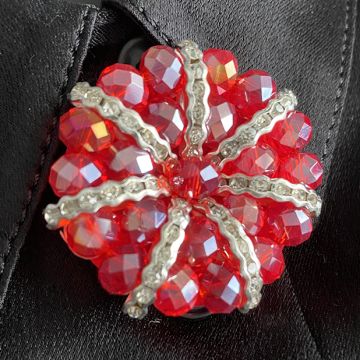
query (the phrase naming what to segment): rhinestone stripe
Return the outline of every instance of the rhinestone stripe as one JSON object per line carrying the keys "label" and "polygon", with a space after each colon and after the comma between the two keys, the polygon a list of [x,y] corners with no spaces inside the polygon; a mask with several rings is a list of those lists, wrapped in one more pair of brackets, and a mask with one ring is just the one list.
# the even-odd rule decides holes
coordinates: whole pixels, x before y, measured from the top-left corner
{"label": "rhinestone stripe", "polygon": [[208,102],[208,98],[210,93],[210,88],[207,79],[207,75],[208,71],[206,66],[202,59],[203,55],[197,44],[189,40],[186,40],[178,44],[180,54],[184,60],[184,67],[187,77],[186,92],[188,99],[188,105],[186,111],[188,122],[188,126],[185,137],[186,145],[183,153],[189,156],[199,155],[203,154],[202,145],[207,138],[208,132],[206,124],[210,113],[210,110]]}
{"label": "rhinestone stripe", "polygon": [[75,85],[70,94],[70,99],[75,106],[82,106],[94,108],[104,117],[114,122],[121,131],[132,136],[136,139],[139,146],[151,153],[155,161],[159,163],[165,161],[168,157],[176,158],[176,155],[172,153],[169,143],[160,137],[155,127],[145,123],[139,114],[134,110],[125,107],[121,101],[115,97],[106,95],[100,87],[92,87],[86,82],[80,82]]}
{"label": "rhinestone stripe", "polygon": [[185,201],[180,199],[174,199],[168,213],[168,220],[161,230],[161,239],[152,250],[150,263],[143,269],[142,276],[142,283],[130,293],[124,305],[123,311],[131,317],[141,319],[147,314],[148,306],[152,304],[155,299],[156,292],[167,279],[169,270],[176,260],[179,249],[185,238],[185,230],[189,223],[190,219],[189,215],[192,207]]}
{"label": "rhinestone stripe", "polygon": [[95,213],[101,208],[107,206],[118,206],[122,203],[129,200],[135,201],[139,201],[146,196],[150,196],[156,198],[162,195],[169,195],[167,184],[162,178],[158,178],[152,175],[146,175],[142,178],[134,176],[128,178],[120,182],[112,181],[107,181],[97,187],[92,187],[84,189],[74,196],[64,196],[59,200],[57,204],[48,204],[44,211],[44,217],[47,223],[48,228],[54,229],[60,226],[61,220],[71,219],[77,216],[81,213]]}
{"label": "rhinestone stripe", "polygon": [[317,195],[315,191],[302,184],[294,184],[282,178],[270,178],[266,176],[259,176],[249,177],[242,174],[235,174],[231,176],[222,175],[220,188],[218,192],[229,191],[234,194],[239,194],[248,193],[257,198],[270,198],[279,202],[290,202],[297,207],[304,207],[317,216],[320,215],[322,203],[321,198]]}
{"label": "rhinestone stripe", "polygon": [[277,122],[284,119],[289,111],[293,111],[297,103],[295,95],[290,90],[285,90],[285,91],[278,93],[276,98],[270,101],[268,105],[265,109],[258,112],[254,115],[251,121],[246,124],[239,126],[233,136],[226,139],[221,142],[217,150],[209,155],[215,162],[219,163],[219,167],[223,167],[225,163],[238,157],[245,148],[255,145],[260,137],[265,134],[271,132]]}
{"label": "rhinestone stripe", "polygon": [[241,223],[231,215],[230,211],[223,206],[218,204],[215,200],[209,198],[203,200],[201,203],[200,208],[205,211],[207,217],[214,221],[218,224],[220,232],[228,241],[233,254],[240,260],[240,273],[242,277],[246,282],[245,291],[247,301],[240,310],[245,313],[254,308],[258,305],[261,299],[261,291],[263,283],[260,273],[260,262],[256,255],[252,241],[246,234]]}

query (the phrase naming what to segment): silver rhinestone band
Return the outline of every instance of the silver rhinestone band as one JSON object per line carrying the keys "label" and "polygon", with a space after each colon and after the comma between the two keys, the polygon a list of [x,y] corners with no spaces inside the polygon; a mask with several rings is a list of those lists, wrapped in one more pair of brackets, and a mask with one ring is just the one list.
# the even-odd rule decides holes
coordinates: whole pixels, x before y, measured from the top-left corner
{"label": "silver rhinestone band", "polygon": [[283,92],[278,93],[276,98],[270,101],[268,105],[265,109],[258,112],[254,115],[251,121],[246,124],[239,126],[233,136],[226,139],[221,142],[217,151],[209,154],[208,156],[210,157],[222,167],[225,163],[238,157],[245,148],[256,145],[259,137],[267,133],[271,132],[277,122],[284,119],[289,111],[293,111],[297,103],[295,95],[290,91],[286,90]]}
{"label": "silver rhinestone band", "polygon": [[290,202],[297,207],[304,207],[317,216],[320,215],[322,203],[321,198],[317,195],[315,191],[302,184],[294,184],[282,178],[270,178],[266,176],[259,176],[249,177],[242,174],[235,174],[231,176],[222,175],[221,184],[219,188],[219,192],[228,191],[234,194],[239,194],[248,193],[257,198],[270,198],[279,202]]}
{"label": "silver rhinestone band", "polygon": [[218,224],[220,232],[228,241],[233,254],[240,260],[240,273],[242,278],[246,281],[245,292],[247,300],[245,304],[240,310],[243,312],[247,312],[258,305],[261,299],[261,291],[263,283],[260,273],[260,263],[256,255],[252,241],[246,234],[241,223],[231,215],[230,211],[212,199],[204,199],[201,203],[200,208],[204,210],[208,218],[214,221]]}
{"label": "silver rhinestone band", "polygon": [[151,253],[151,259],[149,264],[142,271],[142,283],[132,291],[128,297],[124,305],[124,312],[131,317],[140,319],[144,317],[147,313],[148,306],[152,304],[155,298],[156,292],[167,279],[169,270],[176,260],[179,249],[185,238],[185,230],[189,223],[190,219],[189,214],[191,210],[191,206],[183,200],[174,198],[172,207],[168,210],[168,220],[161,230],[161,236],[160,240]]}
{"label": "silver rhinestone band", "polygon": [[152,175],[146,175],[142,178],[134,176],[128,178],[120,182],[112,181],[107,181],[97,187],[91,187],[84,189],[74,196],[64,196],[59,200],[57,204],[48,204],[44,211],[44,216],[49,228],[54,229],[58,227],[62,219],[71,219],[77,216],[81,213],[95,213],[101,208],[106,206],[115,207],[128,200],[139,201],[146,196],[157,198],[162,195],[170,195],[164,181]]}
{"label": "silver rhinestone band", "polygon": [[70,94],[70,99],[75,106],[82,106],[94,108],[104,117],[114,122],[121,131],[132,136],[136,139],[139,146],[150,152],[156,162],[164,162],[168,157],[176,158],[176,155],[172,153],[169,143],[160,137],[155,127],[145,123],[139,114],[134,110],[125,107],[121,101],[115,97],[106,95],[100,87],[92,87],[86,82],[76,83]]}
{"label": "silver rhinestone band", "polygon": [[178,45],[180,54],[181,54],[184,60],[184,66],[187,77],[186,92],[188,99],[188,103],[186,113],[188,121],[188,126],[185,137],[186,145],[183,153],[189,156],[197,156],[203,154],[202,145],[207,137],[208,132],[206,123],[208,119],[210,111],[208,102],[208,98],[210,93],[210,88],[207,79],[208,70],[202,59],[203,55],[197,44],[189,40],[185,40]]}

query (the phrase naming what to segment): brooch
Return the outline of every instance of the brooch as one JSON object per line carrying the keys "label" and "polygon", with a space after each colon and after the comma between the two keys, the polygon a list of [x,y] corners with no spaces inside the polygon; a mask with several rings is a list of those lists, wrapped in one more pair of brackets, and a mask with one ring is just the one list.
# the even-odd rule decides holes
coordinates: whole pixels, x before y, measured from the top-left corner
{"label": "brooch", "polygon": [[210,313],[231,313],[235,308],[245,313],[259,305],[263,284],[271,284],[280,277],[284,269],[283,247],[300,245],[309,238],[313,229],[313,219],[320,214],[321,200],[314,190],[321,184],[323,169],[317,156],[301,151],[311,139],[312,127],[308,117],[295,109],[298,100],[290,90],[277,91],[275,82],[266,71],[251,70],[238,75],[238,62],[230,50],[208,49],[202,52],[193,41],[183,41],[175,48],[160,45],[151,47],[143,54],[139,69],[125,64],[114,64],[102,70],[95,87],[85,82],[76,83],[69,96],[74,107],[60,117],[59,136],[68,149],[51,167],[49,182],[59,201],[46,207],[43,214],[50,229],[61,229],[61,236],[75,255],[90,261],[97,267],[99,282],[107,292],[117,295],[127,295],[122,311],[134,318],[144,318],[151,304],[167,316],[182,316],[203,309]]}

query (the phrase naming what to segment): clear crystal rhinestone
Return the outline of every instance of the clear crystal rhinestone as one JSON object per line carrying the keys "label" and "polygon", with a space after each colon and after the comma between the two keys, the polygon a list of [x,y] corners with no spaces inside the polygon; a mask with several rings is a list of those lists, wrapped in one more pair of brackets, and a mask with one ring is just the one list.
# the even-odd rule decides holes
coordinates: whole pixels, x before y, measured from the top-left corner
{"label": "clear crystal rhinestone", "polygon": [[247,269],[248,267],[248,271],[250,274],[254,274],[257,273],[258,269],[257,265],[255,264],[257,263],[252,262],[248,264]]}
{"label": "clear crystal rhinestone", "polygon": [[[193,91],[196,96],[199,97],[204,95],[205,89],[204,84],[200,81],[195,81],[193,85]],[[200,75],[202,75],[201,72]]]}
{"label": "clear crystal rhinestone", "polygon": [[147,271],[143,274],[143,280],[145,285],[149,287],[154,289],[158,288],[163,280],[163,268],[160,266],[155,265],[150,268],[145,270]]}
{"label": "clear crystal rhinestone", "polygon": [[291,193],[291,189],[287,186],[283,184],[274,184],[272,188],[273,191],[277,194],[282,196],[286,196],[290,194]]}
{"label": "clear crystal rhinestone", "polygon": [[107,186],[101,190],[101,196],[108,200],[111,200],[115,199],[120,195],[121,191],[120,187],[119,187],[115,185],[109,185],[111,186]]}
{"label": "clear crystal rhinestone", "polygon": [[79,204],[82,209],[92,209],[97,202],[99,201],[99,194],[93,193],[86,193],[82,195],[81,195],[79,199]]}
{"label": "clear crystal rhinestone", "polygon": [[230,179],[229,184],[231,188],[236,189],[244,189],[248,187],[248,179],[247,179],[243,177],[237,177]]}
{"label": "clear crystal rhinestone", "polygon": [[157,259],[158,259],[159,263],[163,264],[164,266],[168,262],[171,257],[171,251],[170,247],[166,246],[159,250],[159,251]]}
{"label": "clear crystal rhinestone", "polygon": [[132,305],[128,307],[127,306],[126,313],[132,318],[139,319],[143,317],[145,314],[145,310],[140,307],[136,305]]}
{"label": "clear crystal rhinestone", "polygon": [[71,100],[73,101],[77,101],[82,99],[89,88],[91,86],[86,82],[80,82],[76,84],[71,91],[70,96]]}
{"label": "clear crystal rhinestone", "polygon": [[159,188],[158,185],[158,180],[154,178],[148,178],[150,179],[146,179],[145,184],[145,185],[147,189],[156,190]]}
{"label": "clear crystal rhinestone", "polygon": [[95,105],[99,105],[101,102],[103,98],[103,94],[101,89],[97,87],[93,87],[88,89],[84,96],[84,100],[83,101],[85,105],[93,106]]}
{"label": "clear crystal rhinestone", "polygon": [[77,201],[73,200],[66,200],[68,201],[63,201],[60,205],[60,211],[63,216],[71,217],[72,215],[77,213],[78,208],[78,204]]}
{"label": "clear crystal rhinestone", "polygon": [[152,132],[146,129],[141,129],[140,133],[144,141],[148,144],[152,145],[156,143],[156,141]]}
{"label": "clear crystal rhinestone", "polygon": [[61,216],[60,211],[57,207],[52,207],[48,206],[45,210],[44,212],[44,216],[46,221],[49,225],[56,225],[58,221],[58,218]]}
{"label": "clear crystal rhinestone", "polygon": [[155,150],[157,154],[158,157],[163,160],[167,158],[168,154],[168,151],[166,147],[162,145],[157,145],[155,148]]}
{"label": "clear crystal rhinestone", "polygon": [[147,287],[140,287],[135,293],[135,297],[138,303],[143,305],[151,303],[154,298],[154,290]]}
{"label": "clear crystal rhinestone", "polygon": [[138,127],[138,125],[136,119],[134,117],[126,115],[122,115],[121,120],[122,124],[126,127],[132,130],[136,130]]}
{"label": "clear crystal rhinestone", "polygon": [[268,191],[270,188],[270,183],[266,180],[261,178],[257,178],[252,180],[249,187],[254,190],[262,192]]}
{"label": "clear crystal rhinestone", "polygon": [[292,191],[292,195],[297,199],[301,201],[306,201],[307,197],[307,192],[304,190],[299,189],[295,189]]}
{"label": "clear crystal rhinestone", "polygon": [[[175,225],[173,225],[169,227],[167,231],[168,240],[170,241],[174,241],[175,240],[179,237],[180,231],[180,230],[179,226]],[[182,212],[180,216],[183,216]]]}
{"label": "clear crystal rhinestone", "polygon": [[248,252],[248,246],[246,242],[245,241],[241,241],[239,244],[240,251],[244,254]]}
{"label": "clear crystal rhinestone", "polygon": [[102,110],[105,116],[114,116],[119,114],[120,112],[120,110],[117,103],[114,101],[106,99],[104,99],[101,104],[102,108]]}
{"label": "clear crystal rhinestone", "polygon": [[193,118],[195,121],[199,121],[203,119],[204,115],[204,107],[202,103],[196,103],[193,109]]}
{"label": "clear crystal rhinestone", "polygon": [[193,144],[197,144],[202,138],[202,130],[200,128],[194,127],[196,128],[191,129],[190,135],[190,139]]}
{"label": "clear crystal rhinestone", "polygon": [[127,184],[126,185],[126,191],[130,192],[131,193],[137,193],[145,189],[145,187],[144,183],[136,181],[131,181]]}
{"label": "clear crystal rhinestone", "polygon": [[318,199],[316,194],[314,193],[310,193],[307,198],[307,199],[310,203],[311,205],[315,206],[317,203]]}

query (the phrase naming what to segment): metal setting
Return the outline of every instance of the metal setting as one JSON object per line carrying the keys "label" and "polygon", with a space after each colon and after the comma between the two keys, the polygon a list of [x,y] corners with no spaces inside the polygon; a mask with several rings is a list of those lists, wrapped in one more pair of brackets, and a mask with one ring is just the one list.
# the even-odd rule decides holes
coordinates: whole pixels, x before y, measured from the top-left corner
{"label": "metal setting", "polygon": [[162,178],[158,178],[152,175],[146,175],[142,178],[134,176],[128,178],[120,182],[110,180],[97,187],[86,188],[82,190],[74,196],[64,196],[59,200],[57,204],[48,204],[44,211],[44,216],[49,228],[54,229],[61,226],[61,220],[68,220],[77,216],[81,213],[95,213],[101,208],[106,206],[115,207],[128,200],[139,201],[146,196],[157,198],[162,195],[169,195],[166,181]]}
{"label": "metal setting", "polygon": [[86,82],[76,83],[70,94],[70,99],[75,106],[83,106],[96,109],[102,116],[114,122],[121,131],[134,137],[137,141],[140,147],[150,152],[157,163],[167,160],[169,157],[176,158],[176,155],[172,153],[169,143],[160,137],[155,127],[145,123],[139,114],[135,110],[127,108],[118,98],[106,95],[100,87],[92,87]]}
{"label": "metal setting", "polygon": [[140,319],[144,317],[147,313],[148,306],[152,304],[155,299],[156,292],[166,280],[168,276],[168,272],[171,267],[176,261],[179,249],[185,238],[185,230],[189,223],[191,207],[187,202],[181,199],[174,199],[168,213],[168,220],[161,230],[161,237],[159,241],[152,251],[150,263],[142,270],[142,283],[130,293],[124,305],[124,312],[131,317]]}
{"label": "metal setting", "polygon": [[207,217],[218,224],[220,232],[228,241],[233,254],[237,257],[240,263],[240,273],[242,278],[246,281],[245,292],[247,300],[244,306],[239,310],[245,313],[254,308],[258,305],[261,299],[261,291],[263,283],[260,273],[260,262],[256,255],[252,241],[246,234],[241,223],[231,215],[230,211],[223,206],[217,203],[212,199],[208,198],[201,201],[199,208],[205,211]]}
{"label": "metal setting", "polygon": [[188,102],[186,113],[188,121],[188,127],[185,136],[186,146],[183,153],[188,156],[201,156],[203,152],[202,146],[208,135],[207,123],[210,111],[208,100],[210,89],[207,79],[208,70],[202,59],[203,55],[197,44],[189,40],[186,40],[178,44],[179,52],[184,60],[184,67],[187,77],[186,91]]}
{"label": "metal setting", "polygon": [[222,168],[225,163],[238,157],[245,148],[256,145],[259,137],[267,133],[271,132],[277,122],[281,120],[284,120],[288,112],[293,110],[297,104],[296,96],[290,91],[286,90],[278,93],[276,98],[270,101],[267,107],[263,110],[257,112],[253,117],[251,121],[246,124],[239,126],[233,136],[226,139],[221,142],[216,152],[214,152],[207,155]]}
{"label": "metal setting", "polygon": [[257,198],[270,198],[279,202],[290,202],[297,207],[305,207],[312,213],[317,216],[320,215],[322,203],[321,198],[317,195],[315,191],[302,184],[294,184],[282,178],[270,178],[266,176],[257,176],[251,177],[241,174],[235,174],[230,176],[222,175],[221,183],[218,192],[228,191],[234,194],[240,194],[247,193]]}

